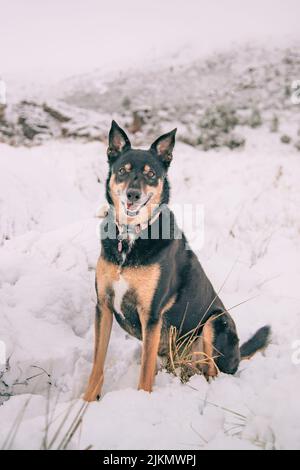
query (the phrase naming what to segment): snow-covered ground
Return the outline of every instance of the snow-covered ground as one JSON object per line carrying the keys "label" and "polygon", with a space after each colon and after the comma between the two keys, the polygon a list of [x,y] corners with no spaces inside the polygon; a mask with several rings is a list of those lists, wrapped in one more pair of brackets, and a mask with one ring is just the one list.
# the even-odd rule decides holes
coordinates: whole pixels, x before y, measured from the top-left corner
{"label": "snow-covered ground", "polygon": [[[247,145],[240,151],[225,150],[202,152],[182,143],[177,144],[170,175],[172,186],[172,202],[203,204],[205,215],[205,243],[200,251],[195,239],[192,244],[217,290],[231,269],[232,271],[220,294],[228,308],[254,297],[232,311],[242,342],[259,327],[271,323],[273,331],[272,342],[264,354],[258,353],[250,362],[243,362],[236,376],[221,375],[209,385],[202,376],[195,376],[185,385],[161,369],[152,395],[136,390],[141,344],[114,325],[106,366],[104,391],[101,402],[89,404],[78,430],[68,443],[68,448],[121,449],[158,449],[274,448],[279,449],[300,448],[300,409],[299,405],[300,367],[293,358],[293,343],[300,338],[300,227],[299,206],[300,154],[294,147],[280,143],[278,135],[263,127],[258,130],[247,129]],[[12,395],[0,408],[0,446],[16,448],[40,448],[46,435],[47,446],[63,420],[71,420],[82,405],[80,398],[90,372],[93,351],[94,271],[100,248],[97,232],[98,219],[94,217],[97,207],[104,202],[104,184],[107,169],[104,144],[54,141],[31,149],[13,148],[0,143],[0,309],[1,313],[0,340],[6,343],[10,366],[0,381],[0,394]],[[51,447],[56,448],[60,445],[62,432]]]}
{"label": "snow-covered ground", "polygon": [[[81,399],[92,366],[95,295],[94,287],[95,267],[100,250],[95,213],[104,201],[104,187],[107,169],[104,143],[53,139],[40,146],[14,148],[0,142],[0,360],[5,343],[8,363],[0,366],[0,448],[29,449],[49,448],[100,449],[277,449],[300,448],[300,296],[299,292],[300,270],[300,152],[294,147],[300,136],[296,106],[290,103],[291,82],[299,79],[299,0],[278,0],[220,1],[190,0],[188,6],[183,0],[139,1],[72,0],[41,2],[37,0],[0,2],[1,21],[0,30],[0,74],[7,83],[8,105],[32,97],[40,103],[57,98],[81,108],[84,124],[90,125],[88,116],[95,112],[104,128],[116,116],[121,126],[129,125],[134,111],[141,105],[149,105],[156,119],[135,135],[136,142],[143,142],[146,135],[154,139],[156,120],[166,132],[177,125],[182,141],[192,143],[185,134],[200,135],[199,114],[228,98],[236,111],[253,111],[257,106],[262,115],[262,127],[236,126],[247,144],[239,150],[220,149],[205,152],[181,142],[177,143],[170,172],[172,203],[201,205],[204,210],[204,246],[187,230],[188,238],[217,290],[223,285],[220,295],[236,321],[241,343],[265,323],[273,326],[272,342],[264,353],[258,353],[251,361],[242,362],[236,376],[221,375],[209,385],[202,376],[195,376],[185,385],[161,368],[152,395],[136,389],[140,364],[141,343],[127,335],[115,323],[107,357],[102,401],[85,406]],[[269,132],[273,117],[278,118],[279,132]],[[286,133],[292,144],[282,144],[279,138]]]}

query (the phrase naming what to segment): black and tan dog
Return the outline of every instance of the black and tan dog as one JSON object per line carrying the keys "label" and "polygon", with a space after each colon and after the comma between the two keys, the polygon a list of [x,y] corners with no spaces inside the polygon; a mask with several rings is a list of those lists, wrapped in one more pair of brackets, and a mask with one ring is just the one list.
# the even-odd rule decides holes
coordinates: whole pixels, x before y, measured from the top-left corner
{"label": "black and tan dog", "polygon": [[248,357],[266,346],[270,332],[270,327],[263,327],[246,343],[240,349],[235,324],[213,288],[194,253],[189,249],[184,235],[177,226],[174,215],[168,208],[169,195],[168,168],[172,159],[176,130],[160,136],[147,151],[133,149],[125,132],[113,120],[109,136],[108,158],[109,168],[106,190],[107,201],[110,205],[109,213],[102,224],[102,248],[96,271],[96,286],[98,302],[96,308],[94,364],[84,399],[91,402],[100,396],[103,380],[104,364],[114,316],[123,329],[142,341],[142,355],[139,388],[151,392],[155,375],[157,354],[164,355],[167,350],[169,328],[174,325],[183,336],[193,331],[201,338],[203,351],[208,358],[218,356],[205,370],[207,376],[215,376],[218,370],[233,375],[237,370],[241,359]]}

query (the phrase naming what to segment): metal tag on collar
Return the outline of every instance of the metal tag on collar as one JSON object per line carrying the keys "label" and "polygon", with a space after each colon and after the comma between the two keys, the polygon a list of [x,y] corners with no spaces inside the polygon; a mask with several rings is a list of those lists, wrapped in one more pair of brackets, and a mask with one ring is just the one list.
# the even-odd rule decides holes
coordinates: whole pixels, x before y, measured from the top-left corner
{"label": "metal tag on collar", "polygon": [[122,251],[123,246],[122,248],[123,235],[121,231],[120,232],[117,238],[118,239],[118,243],[117,248],[119,253],[123,252]]}

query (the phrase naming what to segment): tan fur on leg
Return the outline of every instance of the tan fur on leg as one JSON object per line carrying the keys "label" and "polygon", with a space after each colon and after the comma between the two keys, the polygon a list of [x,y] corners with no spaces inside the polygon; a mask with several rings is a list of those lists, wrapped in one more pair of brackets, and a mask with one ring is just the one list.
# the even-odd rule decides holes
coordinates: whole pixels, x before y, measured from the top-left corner
{"label": "tan fur on leg", "polygon": [[155,376],[156,368],[156,364],[161,333],[162,322],[160,321],[153,326],[149,327],[143,327],[143,340],[142,361],[139,384],[138,389],[141,389],[150,392],[152,391]]}
{"label": "tan fur on leg", "polygon": [[218,370],[213,359],[216,355],[213,344],[214,342],[214,335],[213,320],[213,316],[207,320],[203,328],[202,334],[203,348],[203,352],[205,353],[208,363],[205,367],[204,375],[208,378],[209,377],[214,377],[218,375]]}
{"label": "tan fur on leg", "polygon": [[96,332],[95,341],[95,348],[94,363],[92,373],[91,373],[87,389],[84,396],[84,400],[89,402],[94,401],[100,396],[104,378],[104,364],[106,355],[111,332],[113,317],[111,312],[105,304],[101,309],[100,318],[98,321],[96,317],[95,328]]}

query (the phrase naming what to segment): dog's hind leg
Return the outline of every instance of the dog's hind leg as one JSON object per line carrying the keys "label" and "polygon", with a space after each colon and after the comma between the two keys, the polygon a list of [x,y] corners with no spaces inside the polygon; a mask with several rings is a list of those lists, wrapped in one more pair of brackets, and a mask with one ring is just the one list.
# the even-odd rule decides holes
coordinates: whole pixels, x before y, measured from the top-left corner
{"label": "dog's hind leg", "polygon": [[92,372],[90,376],[88,386],[84,396],[84,400],[89,402],[94,401],[100,397],[102,387],[104,378],[104,364],[110,337],[113,319],[112,313],[105,302],[99,307],[97,304],[95,323],[95,343],[94,362]]}
{"label": "dog's hind leg", "polygon": [[207,379],[210,377],[215,377],[219,373],[214,360],[216,353],[214,346],[215,338],[215,332],[213,324],[213,318],[209,318],[206,322],[203,328],[199,343],[202,345],[202,349],[204,354],[203,361],[204,363],[201,368],[203,373]]}

